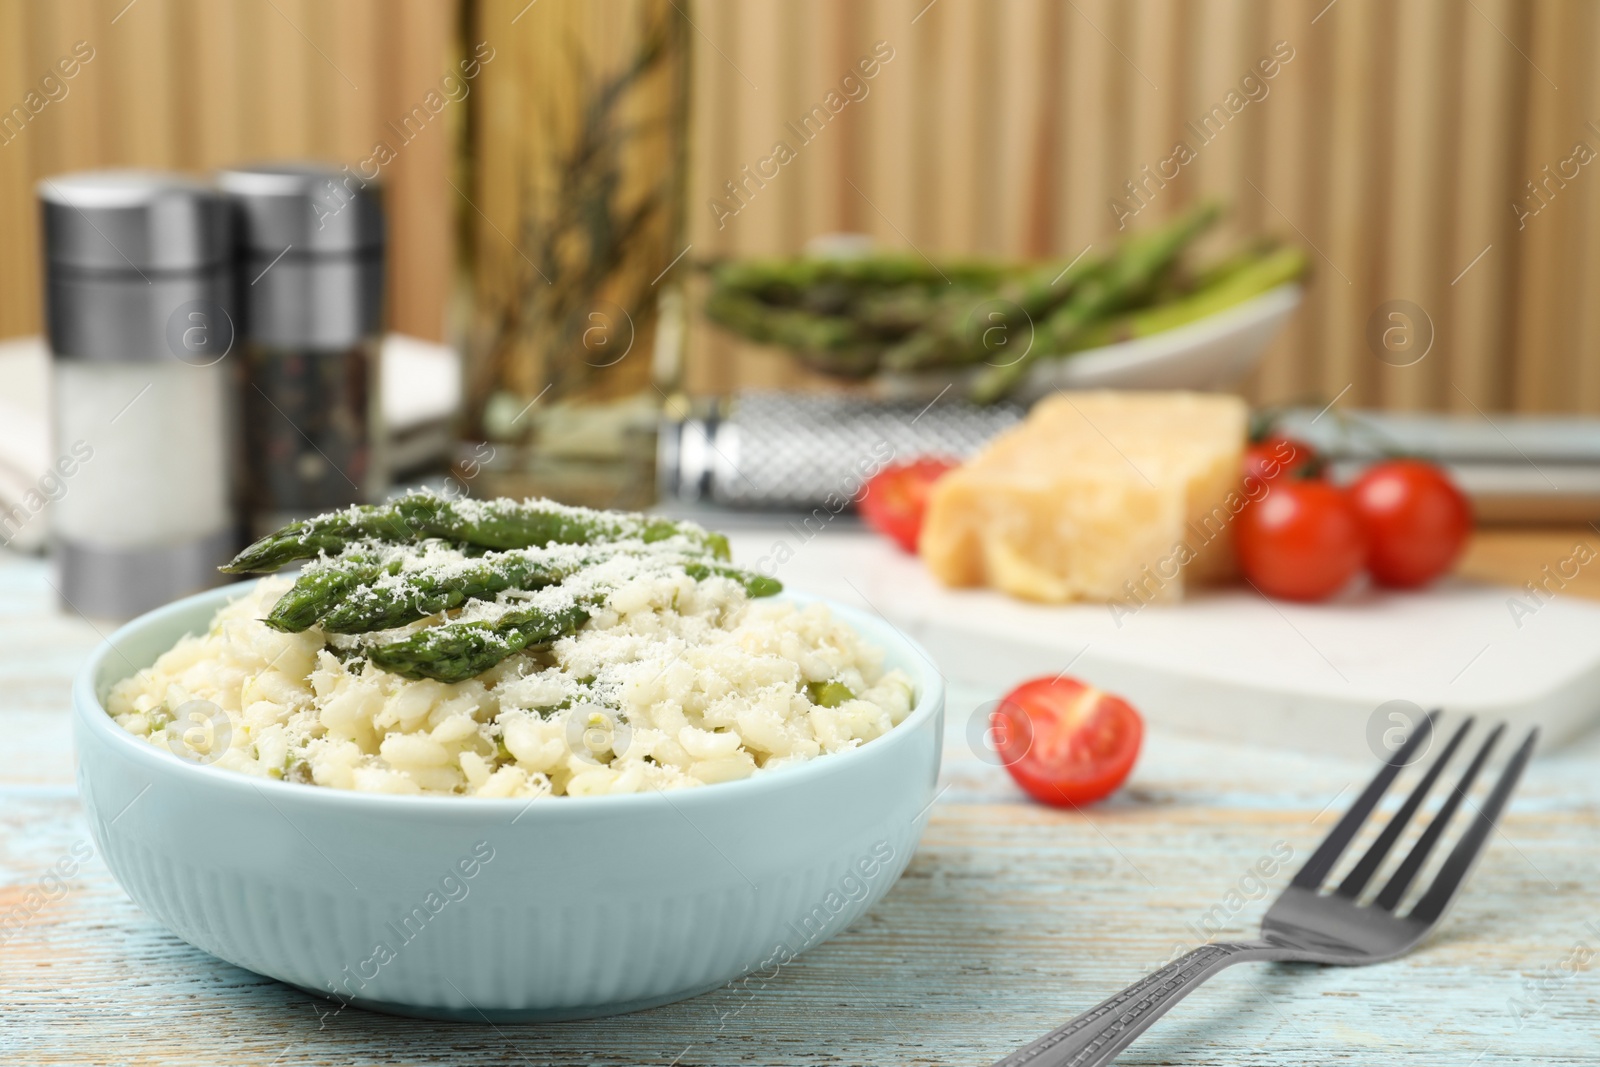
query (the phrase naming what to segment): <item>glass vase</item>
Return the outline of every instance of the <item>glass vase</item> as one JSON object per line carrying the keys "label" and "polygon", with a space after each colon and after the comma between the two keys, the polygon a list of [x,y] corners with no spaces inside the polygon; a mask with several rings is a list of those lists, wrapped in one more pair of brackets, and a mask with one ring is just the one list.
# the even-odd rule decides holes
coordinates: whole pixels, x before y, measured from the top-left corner
{"label": "glass vase", "polygon": [[456,475],[473,496],[544,496],[584,506],[638,508],[654,501],[656,425],[663,402],[679,387],[685,315],[681,279],[687,265],[684,229],[690,34],[686,0],[473,0],[465,10],[465,48],[482,63],[469,93],[461,208],[466,252],[465,404]]}

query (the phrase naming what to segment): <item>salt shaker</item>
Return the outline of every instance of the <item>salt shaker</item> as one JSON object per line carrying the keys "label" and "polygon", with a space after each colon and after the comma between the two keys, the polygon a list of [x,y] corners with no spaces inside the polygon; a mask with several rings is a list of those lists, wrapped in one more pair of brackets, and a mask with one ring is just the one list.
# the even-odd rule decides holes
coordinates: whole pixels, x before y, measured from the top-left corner
{"label": "salt shaker", "polygon": [[257,538],[295,519],[379,498],[386,486],[379,383],[379,351],[384,270],[384,221],[376,188],[345,169],[290,161],[220,171],[217,183],[233,204],[241,354],[237,364],[240,417],[237,449],[240,502],[248,535]]}
{"label": "salt shaker", "polygon": [[94,618],[126,618],[219,582],[217,568],[233,551],[227,423],[229,399],[226,359],[233,345],[229,218],[226,204],[213,188],[180,175],[151,171],[105,170],[56,176],[39,182],[45,268],[45,314],[53,367],[55,449],[66,490],[52,505],[53,553],[62,605]]}

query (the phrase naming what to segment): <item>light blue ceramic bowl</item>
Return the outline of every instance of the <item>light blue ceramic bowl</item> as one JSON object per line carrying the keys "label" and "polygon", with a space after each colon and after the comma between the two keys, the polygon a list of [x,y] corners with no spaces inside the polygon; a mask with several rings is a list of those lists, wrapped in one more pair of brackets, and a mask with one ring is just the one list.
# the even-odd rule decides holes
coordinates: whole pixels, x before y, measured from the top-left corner
{"label": "light blue ceramic bowl", "polygon": [[187,762],[126,733],[106,715],[101,700],[114,682],[151,663],[185,632],[203,632],[216,609],[243,587],[205,592],[144,615],[113,634],[82,670],[73,689],[78,781],[96,845],[130,898],[178,937],[226,961],[341,1002],[415,1017],[492,1022],[573,1019],[638,1010],[706,992],[758,969],[768,977],[795,955],[843,931],[890,888],[908,863],[927,818],[939,768],[944,696],[941,679],[922,649],[884,622],[845,605],[828,605],[914,678],[919,700],[909,717],[892,732],[857,749],[745,780],[677,792],[536,801],[366,795],[254,778]]}

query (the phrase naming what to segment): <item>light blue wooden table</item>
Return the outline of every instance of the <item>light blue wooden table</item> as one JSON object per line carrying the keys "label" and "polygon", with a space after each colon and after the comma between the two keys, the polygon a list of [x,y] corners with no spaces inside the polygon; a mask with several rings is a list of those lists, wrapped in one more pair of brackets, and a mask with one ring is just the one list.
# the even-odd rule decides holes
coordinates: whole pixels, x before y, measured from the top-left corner
{"label": "light blue wooden table", "polygon": [[[58,614],[42,563],[0,554],[0,1034],[0,1064],[379,1064],[986,1064],[1101,999],[1210,929],[1225,935],[1246,932],[1266,905],[1249,869],[1276,851],[1303,860],[1374,767],[1153,733],[1128,788],[1085,816],[1026,803],[1001,769],[976,756],[966,740],[969,713],[998,694],[957,683],[951,695],[944,784],[923,843],[904,878],[857,927],[799,959],[763,988],[721,991],[642,1014],[583,1023],[502,1028],[424,1023],[344,1010],[211,958],[168,935],[126,898],[92,850],[75,792],[67,711],[69,679],[98,638],[89,623]],[[1593,739],[1535,762],[1504,826],[1440,935],[1420,952],[1393,964],[1358,970],[1261,967],[1229,970],[1175,1010],[1120,1061],[1135,1064],[1541,1065],[1600,1062],[1600,945],[1600,741]]]}

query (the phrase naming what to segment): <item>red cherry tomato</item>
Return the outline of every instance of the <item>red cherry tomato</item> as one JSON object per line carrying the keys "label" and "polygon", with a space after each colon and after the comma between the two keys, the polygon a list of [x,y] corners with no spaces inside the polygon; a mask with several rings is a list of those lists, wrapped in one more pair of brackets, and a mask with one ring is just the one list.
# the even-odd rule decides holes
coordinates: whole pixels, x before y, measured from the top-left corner
{"label": "red cherry tomato", "polygon": [[1140,716],[1126,701],[1093,688],[1074,678],[1059,677],[1031,679],[1010,692],[991,715],[991,736],[1004,765],[1021,788],[1038,801],[1059,806],[1074,806],[1094,802],[1111,794],[1125,781],[1133,766],[1142,743],[1143,723]]}
{"label": "red cherry tomato", "polygon": [[910,462],[890,465],[871,478],[857,506],[865,522],[874,529],[894,539],[908,552],[915,552],[932,485],[943,474],[958,465],[957,461],[932,457],[925,457]]}
{"label": "red cherry tomato", "polygon": [[1285,436],[1272,436],[1250,445],[1246,450],[1243,461],[1244,474],[1268,483],[1284,477],[1295,478],[1319,477],[1321,472],[1322,458],[1312,446],[1298,439]]}
{"label": "red cherry tomato", "polygon": [[1269,596],[1306,601],[1323,599],[1342,589],[1361,569],[1366,557],[1366,533],[1354,504],[1344,491],[1324,481],[1283,479],[1272,484],[1268,493],[1243,509],[1237,518],[1236,549],[1243,573],[1256,587]]}
{"label": "red cherry tomato", "polygon": [[1402,459],[1382,462],[1370,467],[1350,488],[1349,493],[1368,531],[1370,545],[1367,566],[1376,582],[1395,588],[1418,588],[1449,572],[1462,552],[1472,525],[1471,508],[1466,498],[1440,467],[1422,460]]}

